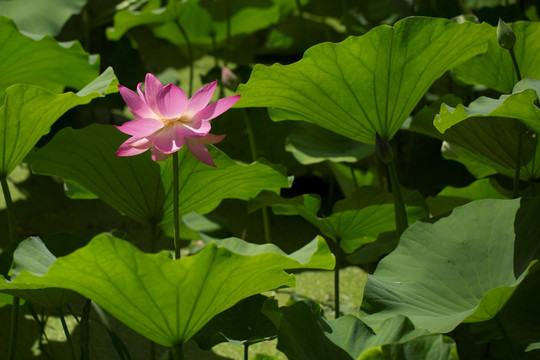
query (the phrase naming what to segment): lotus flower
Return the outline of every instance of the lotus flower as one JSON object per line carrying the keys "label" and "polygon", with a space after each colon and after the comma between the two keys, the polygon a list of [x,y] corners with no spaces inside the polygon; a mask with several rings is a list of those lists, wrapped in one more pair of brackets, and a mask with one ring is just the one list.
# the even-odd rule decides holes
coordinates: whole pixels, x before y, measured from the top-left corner
{"label": "lotus flower", "polygon": [[214,144],[222,140],[226,136],[209,134],[211,127],[210,121],[232,107],[240,99],[239,95],[224,98],[210,104],[209,103],[217,85],[217,80],[199,89],[189,100],[183,90],[177,86],[170,84],[163,86],[159,80],[152,74],[147,74],[145,81],[145,91],[141,90],[141,83],[138,84],[137,93],[121,85],[117,85],[121,95],[136,119],[116,127],[122,132],[132,136],[119,147],[116,156],[134,156],[152,148],[151,156],[154,161],[163,161],[186,144],[191,153],[198,159],[208,165],[215,166],[207,148],[205,144]]}

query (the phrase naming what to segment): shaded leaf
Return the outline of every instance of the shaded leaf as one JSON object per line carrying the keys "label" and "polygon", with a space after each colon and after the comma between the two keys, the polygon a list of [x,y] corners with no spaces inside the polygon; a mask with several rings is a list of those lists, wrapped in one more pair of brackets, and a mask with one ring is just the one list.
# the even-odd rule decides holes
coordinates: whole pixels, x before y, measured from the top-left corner
{"label": "shaded leaf", "polygon": [[380,332],[376,333],[358,318],[348,315],[329,321],[324,318],[318,304],[310,302],[298,302],[289,307],[280,308],[281,316],[270,314],[279,325],[278,342],[278,349],[285,353],[290,360],[317,360],[336,359],[351,360],[360,359],[364,360],[373,359],[435,359],[448,360],[456,345],[454,341],[441,335],[430,335],[428,331],[414,328],[413,324],[406,317],[398,315],[385,321],[381,327]]}
{"label": "shaded leaf", "polygon": [[10,18],[15,22],[19,30],[23,32],[39,35],[49,34],[55,37],[59,33],[63,26],[69,19],[72,15],[80,13],[82,9],[86,4],[88,0],[2,0],[0,3],[0,14]]}
{"label": "shaded leaf", "polygon": [[310,48],[299,62],[285,66],[278,64],[268,67],[261,65],[255,67],[247,84],[240,86],[238,92],[243,96],[236,105],[240,107],[270,107],[274,120],[301,120],[313,123],[350,138],[368,144],[374,144],[375,132],[387,139],[395,134],[433,82],[454,65],[486,50],[485,42],[493,31],[489,26],[470,23],[458,24],[444,19],[424,18],[406,18],[396,23],[394,27],[380,26],[359,37],[351,37],[340,43],[323,43]]}
{"label": "shaded leaf", "polygon": [[60,44],[50,36],[46,36],[39,40],[34,40],[20,33],[11,19],[0,16],[0,67],[2,74],[0,81],[0,100],[4,98],[6,88],[15,84],[24,84],[40,86],[54,92],[62,92],[66,86],[79,90],[95,79],[99,74],[99,62],[95,56],[90,56],[86,53],[78,42]]}
{"label": "shaded leaf", "polygon": [[386,319],[396,314],[402,314],[410,318],[416,326],[435,332],[449,332],[462,322],[478,322],[491,319],[498,313],[527,274],[530,258],[524,260],[519,267],[526,270],[522,273],[514,275],[514,246],[517,240],[514,231],[514,219],[520,207],[520,199],[512,200],[479,200],[455,209],[452,214],[433,223],[417,222],[404,232],[397,248],[380,262],[374,274],[370,275],[365,290],[361,317],[375,329]]}
{"label": "shaded leaf", "polygon": [[170,347],[178,343],[184,343],[217,314],[229,308],[242,299],[261,292],[284,286],[294,286],[295,278],[287,273],[283,269],[312,268],[332,269],[334,265],[334,259],[322,238],[315,239],[303,248],[290,255],[286,255],[273,245],[252,245],[234,237],[218,243],[210,243],[200,252],[192,256],[172,261],[169,253],[145,254],[129,243],[107,234],[97,236],[85,247],[57,260],[43,277],[23,271],[13,282],[0,282],[0,289],[5,290],[57,287],[74,290],[98,303],[105,310],[131,328],[159,344]]}
{"label": "shaded leaf", "polygon": [[[116,79],[112,68],[108,68],[104,73],[77,93],[70,92],[62,94],[57,94],[39,87],[27,85],[15,85],[7,89],[4,105],[0,106],[0,127],[2,131],[0,135],[0,173],[10,174],[23,160],[42,136],[48,133],[51,125],[68,110],[76,106],[89,103],[94,98],[101,97],[115,89]],[[65,148],[61,156],[69,152]]]}

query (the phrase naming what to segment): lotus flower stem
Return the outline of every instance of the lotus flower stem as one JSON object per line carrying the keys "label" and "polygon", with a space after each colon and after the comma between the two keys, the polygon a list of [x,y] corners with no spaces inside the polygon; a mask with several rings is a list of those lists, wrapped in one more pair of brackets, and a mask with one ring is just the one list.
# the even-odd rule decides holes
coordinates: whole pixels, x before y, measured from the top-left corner
{"label": "lotus flower stem", "polygon": [[172,157],[173,165],[173,205],[174,235],[175,259],[180,259],[181,255],[180,250],[180,231],[179,198],[179,169],[178,162],[179,164],[178,156],[178,152],[174,152]]}
{"label": "lotus flower stem", "polygon": [[63,330],[72,355],[72,359],[76,360],[77,358],[75,354],[75,350],[74,347],[69,330],[66,323],[65,318],[61,310],[59,310],[59,315]]}
{"label": "lotus flower stem", "polygon": [[340,254],[341,248],[341,240],[339,237],[336,241],[336,249],[334,253],[336,258],[336,262],[334,270],[334,297],[335,307],[334,305],[335,313],[335,317],[336,319],[340,317],[340,268],[341,252]]}
{"label": "lotus flower stem", "polygon": [[408,225],[408,221],[403,198],[401,191],[399,182],[397,172],[394,161],[392,159],[387,165],[394,202],[396,229],[398,239],[400,238],[403,232],[407,229]]}
{"label": "lotus flower stem", "polygon": [[89,354],[90,354],[89,350],[90,336],[90,323],[89,318],[90,320],[91,304],[91,300],[87,298],[84,305],[79,326],[80,326],[80,342],[81,356],[81,360],[89,360],[90,358]]}
{"label": "lotus flower stem", "polygon": [[243,344],[244,348],[244,360],[249,360],[249,344],[245,343]]}

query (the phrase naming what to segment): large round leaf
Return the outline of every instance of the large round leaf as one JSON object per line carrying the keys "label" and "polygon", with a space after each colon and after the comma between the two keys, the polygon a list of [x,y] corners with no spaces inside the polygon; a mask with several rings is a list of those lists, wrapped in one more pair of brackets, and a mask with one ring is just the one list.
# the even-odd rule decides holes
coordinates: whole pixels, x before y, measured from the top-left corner
{"label": "large round leaf", "polygon": [[267,310],[268,315],[273,319],[279,329],[278,336],[278,349],[285,353],[290,360],[363,360],[402,359],[397,357],[398,353],[406,354],[405,359],[433,359],[448,360],[455,349],[454,341],[439,334],[429,334],[427,330],[416,329],[409,319],[399,315],[385,321],[382,325],[380,331],[376,333],[358,318],[348,315],[329,321],[324,318],[318,305],[311,302],[298,302],[289,307],[284,307],[277,310]]}
{"label": "large round leaf", "polygon": [[50,36],[46,36],[38,41],[32,39],[19,32],[13,21],[0,15],[0,68],[2,72],[0,79],[0,102],[2,102],[7,87],[16,84],[30,84],[40,86],[55,92],[62,92],[65,87],[80,89],[93,80],[99,73],[99,62],[95,56],[89,56],[82,48],[78,42],[60,44]]}
{"label": "large round leaf", "polygon": [[0,290],[18,290],[54,287],[74,290],[93,300],[118,319],[136,331],[161,345],[168,346],[186,342],[213,317],[246,297],[283,286],[295,286],[294,276],[287,274],[284,269],[308,268],[331,269],[334,265],[334,259],[323,238],[317,238],[291,255],[287,255],[273,245],[254,245],[235,238],[226,239],[218,243],[211,243],[195,255],[172,261],[169,253],[145,254],[132,245],[109,234],[100,234],[86,246],[65,257],[59,257],[44,276],[37,276],[24,271],[12,282],[0,281]]}
{"label": "large round leaf", "polygon": [[362,317],[371,327],[377,327],[386,319],[396,314],[402,314],[410,318],[416,326],[435,332],[449,332],[462,322],[478,322],[492,319],[501,309],[526,275],[529,257],[522,257],[523,264],[517,264],[514,272],[514,249],[516,238],[514,223],[521,199],[511,200],[479,200],[455,209],[450,215],[433,223],[417,222],[404,232],[396,250],[382,260],[374,274],[369,276],[365,290]]}
{"label": "large round leaf", "polygon": [[[455,74],[458,79],[469,84],[482,84],[501,93],[507,93],[511,92],[514,85],[518,80],[509,51],[503,48],[498,44],[495,29],[493,29],[492,36],[488,39],[488,51],[454,67]],[[523,78],[528,77],[540,79],[540,43],[537,38],[540,38],[540,23],[536,22],[531,22],[519,21],[509,25],[516,35],[516,42],[514,46],[514,52]]]}
{"label": "large round leaf", "polygon": [[[96,195],[122,213],[127,215],[140,222],[149,224],[172,221],[173,212],[172,169],[172,158],[158,164],[150,159],[148,152],[137,156],[127,157],[117,157],[114,152],[127,137],[112,126],[94,124],[79,130],[64,128],[42,149],[30,155],[28,159],[35,173],[58,176],[75,183]],[[195,211],[207,211],[212,209],[225,198],[247,199],[255,196],[262,190],[276,191],[289,185],[287,177],[282,170],[260,161],[247,165],[237,163],[215,148],[209,149],[217,167],[211,167],[200,162],[184,147],[179,153],[180,215]]]}
{"label": "large round leaf", "polygon": [[[8,175],[18,166],[42,136],[49,132],[50,126],[62,115],[68,110],[76,106],[88,103],[96,97],[102,97],[107,93],[115,91],[116,78],[112,68],[108,68],[103,74],[77,93],[70,92],[62,94],[57,94],[43,88],[27,85],[15,85],[7,89],[4,105],[0,107],[0,155],[0,174]],[[69,148],[64,148],[63,154],[71,152]]]}
{"label": "large round leaf", "polygon": [[396,23],[394,27],[380,26],[359,37],[351,37],[340,43],[323,43],[310,48],[299,62],[285,66],[278,64],[268,67],[261,65],[255,67],[247,84],[240,86],[239,91],[242,97],[236,106],[243,107],[268,107],[273,109],[273,120],[301,120],[308,121],[355,140],[370,144],[375,142],[375,132],[388,139],[395,134],[433,82],[453,66],[486,50],[486,41],[492,34],[492,29],[488,24],[481,25],[470,23],[459,24],[445,19],[423,18],[407,18]]}

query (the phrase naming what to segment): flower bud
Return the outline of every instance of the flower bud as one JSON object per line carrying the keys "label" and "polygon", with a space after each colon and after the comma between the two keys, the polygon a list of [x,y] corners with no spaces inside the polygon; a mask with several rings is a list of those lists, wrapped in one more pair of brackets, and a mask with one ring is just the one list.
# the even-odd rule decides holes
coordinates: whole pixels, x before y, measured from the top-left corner
{"label": "flower bud", "polygon": [[378,134],[376,134],[375,149],[376,152],[379,157],[384,164],[386,164],[390,163],[393,159],[393,152],[391,147],[389,143],[382,137]]}
{"label": "flower bud", "polygon": [[224,66],[221,69],[221,78],[224,85],[226,87],[232,90],[236,90],[236,86],[237,87],[239,82],[237,76],[228,68]]}
{"label": "flower bud", "polygon": [[508,50],[512,49],[514,46],[516,41],[516,37],[513,31],[503,20],[499,18],[497,29],[497,40],[500,46]]}

